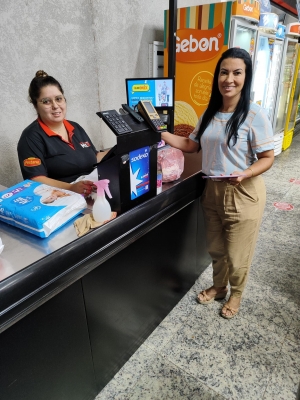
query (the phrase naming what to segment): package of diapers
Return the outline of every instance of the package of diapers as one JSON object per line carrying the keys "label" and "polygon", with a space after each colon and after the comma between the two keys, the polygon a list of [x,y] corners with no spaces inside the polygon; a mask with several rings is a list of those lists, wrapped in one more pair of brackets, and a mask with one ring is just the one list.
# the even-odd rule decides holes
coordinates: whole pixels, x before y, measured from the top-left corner
{"label": "package of diapers", "polygon": [[42,238],[48,237],[53,232],[61,227],[87,207],[86,201],[83,196],[74,192],[53,187],[40,183],[29,180],[26,180],[18,184],[5,190],[0,192],[0,220],[14,226],[36,235]]}

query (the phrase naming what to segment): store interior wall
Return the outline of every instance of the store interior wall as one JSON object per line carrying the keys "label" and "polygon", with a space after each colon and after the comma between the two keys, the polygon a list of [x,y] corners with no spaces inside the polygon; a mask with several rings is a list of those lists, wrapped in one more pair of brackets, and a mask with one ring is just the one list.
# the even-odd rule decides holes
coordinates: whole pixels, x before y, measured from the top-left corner
{"label": "store interior wall", "polygon": [[[0,185],[11,186],[22,180],[17,154],[17,144],[22,131],[37,117],[33,107],[28,101],[28,87],[37,70],[42,69],[59,80],[64,89],[68,107],[67,118],[77,122],[85,129],[98,149],[104,149],[115,145],[115,137],[95,113],[100,110],[117,109],[126,101],[125,78],[148,76],[148,44],[155,40],[163,42],[164,16],[163,11],[169,7],[169,0],[128,0],[121,2],[117,0],[63,0],[14,0],[13,2],[1,1],[0,8],[0,100],[1,104],[0,125]],[[199,0],[178,0],[178,7],[185,7],[199,4]],[[217,1],[206,0],[200,4]]]}
{"label": "store interior wall", "polygon": [[57,0],[14,0],[13,2],[1,1],[0,8],[0,100],[1,104],[0,125],[0,185],[11,186],[22,180],[17,154],[17,144],[22,131],[37,117],[33,107],[28,101],[28,87],[37,70],[42,69],[59,80],[64,89],[68,107],[67,118],[77,122],[85,129],[98,149],[108,148],[115,144],[116,138],[95,113],[100,110],[119,108],[121,104],[126,102],[125,77],[148,77],[148,44],[155,40],[163,41],[164,17],[163,11],[169,6],[168,0],[151,0],[153,1],[129,0],[121,2],[117,0]]}

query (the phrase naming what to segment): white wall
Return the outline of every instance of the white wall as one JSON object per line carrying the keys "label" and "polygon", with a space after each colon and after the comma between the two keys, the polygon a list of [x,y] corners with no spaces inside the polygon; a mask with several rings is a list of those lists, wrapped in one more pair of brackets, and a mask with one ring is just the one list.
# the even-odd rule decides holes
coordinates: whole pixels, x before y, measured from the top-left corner
{"label": "white wall", "polygon": [[19,137],[24,128],[36,118],[36,113],[32,105],[28,103],[28,88],[31,80],[38,69],[43,69],[60,81],[65,91],[69,109],[68,118],[76,120],[92,133],[99,146],[100,140],[96,138],[99,131],[99,123],[92,113],[99,108],[99,99],[97,83],[97,75],[96,54],[92,29],[93,21],[91,4],[85,0],[56,0],[16,0],[12,2],[8,0],[2,0],[0,4],[0,105],[0,152],[1,156],[0,171],[0,183],[6,186],[10,186],[22,180],[18,161],[16,148]]}
{"label": "white wall", "polygon": [[68,106],[67,118],[81,124],[90,136],[97,148],[106,148],[115,144],[115,138],[95,113],[101,109],[119,108],[121,103],[126,101],[125,94],[125,77],[148,76],[148,44],[154,40],[163,40],[163,11],[170,3],[166,0],[128,0],[124,1],[114,0],[1,0],[0,5],[0,135],[0,184],[10,186],[22,180],[16,150],[18,140],[23,129],[36,118],[34,107],[27,101],[29,84],[38,69],[42,69],[59,80],[65,90]]}
{"label": "white wall", "polygon": [[[97,148],[106,148],[115,144],[115,137],[95,113],[100,110],[119,108],[121,103],[125,102],[125,78],[148,76],[148,44],[154,40],[163,41],[164,10],[169,6],[169,0],[13,0],[0,0],[0,161],[0,184],[10,186],[22,180],[16,150],[18,140],[23,129],[37,117],[32,106],[27,100],[29,83],[38,69],[43,69],[60,81],[64,89],[68,104],[67,118],[81,124],[90,136]],[[212,2],[212,0],[178,0],[178,7],[183,7]]]}

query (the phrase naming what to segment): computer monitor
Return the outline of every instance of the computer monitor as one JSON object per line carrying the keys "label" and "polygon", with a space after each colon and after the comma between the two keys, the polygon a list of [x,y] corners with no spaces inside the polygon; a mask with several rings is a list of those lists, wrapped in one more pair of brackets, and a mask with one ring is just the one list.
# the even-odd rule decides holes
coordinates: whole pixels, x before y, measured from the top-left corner
{"label": "computer monitor", "polygon": [[166,110],[174,107],[173,82],[172,78],[126,78],[126,86],[127,104],[134,109],[140,100],[150,100],[154,106],[158,111],[162,110]]}

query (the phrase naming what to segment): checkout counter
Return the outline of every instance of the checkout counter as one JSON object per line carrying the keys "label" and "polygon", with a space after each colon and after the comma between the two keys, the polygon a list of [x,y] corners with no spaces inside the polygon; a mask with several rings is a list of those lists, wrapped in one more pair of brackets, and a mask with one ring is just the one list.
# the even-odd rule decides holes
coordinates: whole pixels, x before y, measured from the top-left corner
{"label": "checkout counter", "polygon": [[130,208],[126,206],[117,218],[79,238],[71,221],[46,239],[42,239],[12,226],[0,222],[0,236],[5,247],[0,257],[0,384],[1,400],[92,400],[111,379],[191,287],[210,261],[205,249],[203,219],[199,199],[203,189],[203,181],[200,176],[199,154],[185,154],[185,168],[180,180],[163,184],[162,193],[149,197]]}

